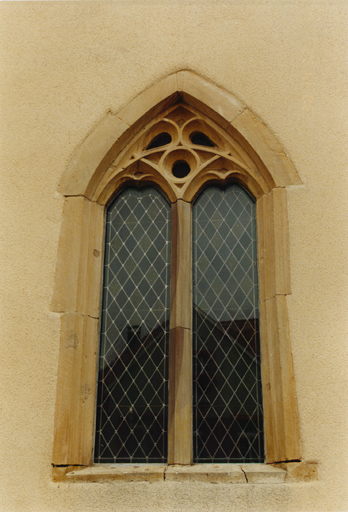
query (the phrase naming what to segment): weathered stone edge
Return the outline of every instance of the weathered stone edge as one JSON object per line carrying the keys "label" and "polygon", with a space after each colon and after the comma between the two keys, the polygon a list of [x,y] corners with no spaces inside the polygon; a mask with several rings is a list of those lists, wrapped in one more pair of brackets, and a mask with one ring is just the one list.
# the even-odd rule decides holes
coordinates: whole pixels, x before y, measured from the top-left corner
{"label": "weathered stone edge", "polygon": [[88,467],[82,467],[66,466],[53,468],[53,481],[58,482],[80,483],[87,482],[102,483],[115,481],[126,482],[194,482],[244,484],[279,484],[299,482],[308,482],[318,480],[318,462],[308,462],[300,462],[282,463],[273,465],[261,464],[246,464],[242,465],[236,464],[199,464],[190,466],[140,465],[109,466],[99,465]]}

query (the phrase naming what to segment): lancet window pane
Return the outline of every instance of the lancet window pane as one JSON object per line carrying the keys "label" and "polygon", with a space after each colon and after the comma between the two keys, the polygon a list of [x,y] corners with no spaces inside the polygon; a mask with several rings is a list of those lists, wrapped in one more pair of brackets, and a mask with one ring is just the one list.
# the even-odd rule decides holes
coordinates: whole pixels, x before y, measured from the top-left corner
{"label": "lancet window pane", "polygon": [[167,457],[168,362],[169,321],[170,233],[170,206],[160,193],[152,188],[141,189],[129,188],[119,195],[108,208],[106,219],[104,276],[102,303],[97,408],[95,462],[106,463],[138,463],[165,462]]}
{"label": "lancet window pane", "polygon": [[194,462],[264,462],[263,422],[260,351],[255,203],[240,185],[235,184],[223,190],[214,186],[207,189],[198,197],[193,207],[193,423]]}

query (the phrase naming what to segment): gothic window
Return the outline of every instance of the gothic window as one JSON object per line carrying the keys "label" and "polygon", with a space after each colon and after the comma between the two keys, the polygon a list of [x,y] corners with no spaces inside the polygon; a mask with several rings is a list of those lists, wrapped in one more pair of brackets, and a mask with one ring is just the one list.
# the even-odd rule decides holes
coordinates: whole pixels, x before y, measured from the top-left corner
{"label": "gothic window", "polygon": [[235,159],[224,149],[222,137],[208,129],[191,111],[181,107],[168,112],[168,118],[152,128],[150,142],[144,136],[142,158],[135,159],[133,152],[127,172],[161,187],[162,181],[156,179],[155,171],[172,183],[173,188],[181,191],[197,177],[203,184],[209,174],[214,177],[213,185],[196,186],[195,194],[187,202],[178,197],[172,208],[161,192],[147,185],[134,188],[134,180],[124,180],[129,185],[115,197],[107,208],[97,407],[95,462],[114,463],[168,462],[175,463],[202,462],[264,462],[259,322],[259,307],[255,200],[236,180],[230,164]]}
{"label": "gothic window", "polygon": [[[111,113],[83,144],[74,157],[59,188],[65,198],[52,309],[60,315],[61,333],[53,457],[53,466],[65,472],[94,463],[158,463],[179,464],[233,462],[280,462],[300,459],[298,418],[287,310],[287,296],[290,292],[289,247],[286,186],[301,183],[293,166],[267,128],[249,111],[234,112],[238,101],[217,88],[210,94],[211,85],[187,72],[179,73],[188,92],[176,92],[164,101],[160,88],[154,87],[158,100],[147,110],[148,95],[138,98],[117,117]],[[261,152],[261,158],[246,140],[250,139]],[[100,282],[103,274],[102,304],[100,308]],[[139,121],[133,114],[142,111]],[[202,100],[194,98],[202,90]]]}

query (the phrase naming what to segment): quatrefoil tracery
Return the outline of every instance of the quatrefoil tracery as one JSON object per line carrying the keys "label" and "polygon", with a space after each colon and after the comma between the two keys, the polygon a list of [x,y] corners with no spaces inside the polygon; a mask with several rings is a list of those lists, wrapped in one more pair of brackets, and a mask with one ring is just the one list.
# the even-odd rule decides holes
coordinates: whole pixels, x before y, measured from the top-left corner
{"label": "quatrefoil tracery", "polygon": [[181,199],[190,202],[196,197],[206,182],[224,183],[228,181],[237,181],[245,185],[256,198],[269,190],[268,184],[255,163],[238,142],[237,142],[211,120],[186,105],[177,105],[168,109],[161,117],[154,120],[135,136],[132,143],[119,155],[109,168],[104,178],[99,185],[101,199],[111,195],[103,187],[116,192],[122,184],[130,181],[144,183],[151,182],[157,184],[163,191],[171,202]]}

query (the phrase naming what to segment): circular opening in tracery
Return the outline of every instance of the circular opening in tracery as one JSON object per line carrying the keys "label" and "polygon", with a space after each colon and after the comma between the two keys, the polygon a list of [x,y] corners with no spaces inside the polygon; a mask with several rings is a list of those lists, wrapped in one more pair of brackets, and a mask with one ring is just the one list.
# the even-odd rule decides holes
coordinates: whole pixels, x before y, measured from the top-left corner
{"label": "circular opening in tracery", "polygon": [[183,178],[187,176],[190,172],[190,167],[188,163],[184,160],[178,160],[173,164],[172,169],[172,174],[177,178]]}

